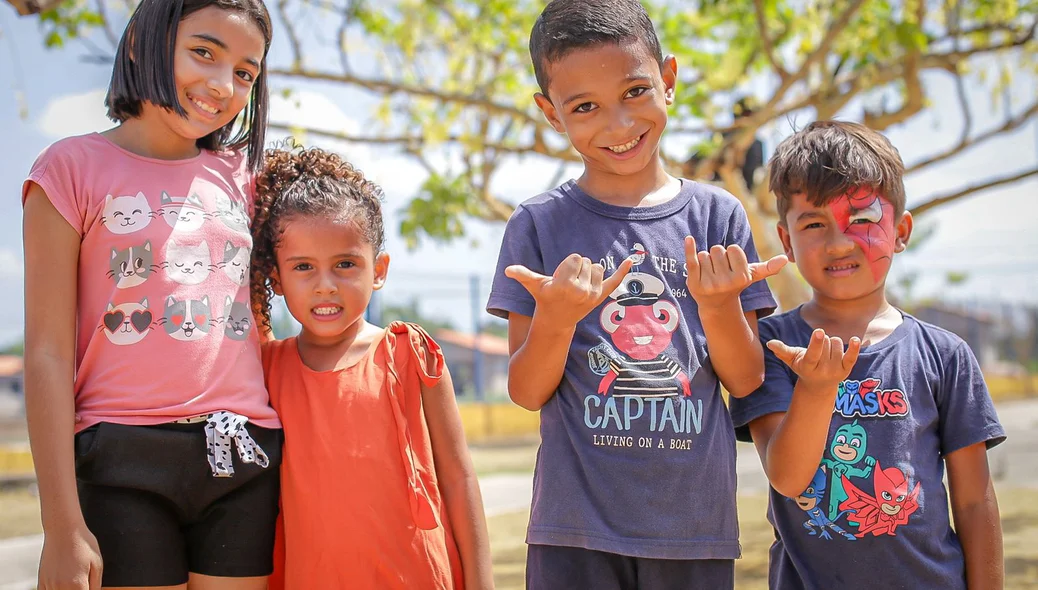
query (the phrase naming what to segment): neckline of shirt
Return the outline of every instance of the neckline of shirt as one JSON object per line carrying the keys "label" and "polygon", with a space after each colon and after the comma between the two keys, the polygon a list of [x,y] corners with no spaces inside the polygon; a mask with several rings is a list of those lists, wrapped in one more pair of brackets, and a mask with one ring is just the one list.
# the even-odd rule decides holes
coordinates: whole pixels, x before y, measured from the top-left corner
{"label": "neckline of shirt", "polygon": [[683,209],[689,202],[694,194],[697,183],[679,178],[680,186],[676,195],[666,202],[646,207],[626,207],[605,203],[589,195],[578,186],[577,181],[572,179],[560,186],[561,191],[572,198],[583,207],[597,214],[621,220],[646,220],[657,219],[669,216]]}
{"label": "neckline of shirt", "polygon": [[[909,332],[917,320],[909,314],[899,309],[897,310],[902,316],[902,321],[886,338],[875,344],[864,346],[860,349],[859,356],[876,353],[894,345],[908,335]],[[814,328],[810,326],[802,316],[802,306],[798,306],[793,314],[798,324],[809,333],[813,332]]]}
{"label": "neckline of shirt", "polygon": [[117,144],[100,133],[94,132],[89,136],[125,156],[147,163],[164,166],[179,166],[197,163],[203,159],[216,154],[201,147],[198,154],[189,158],[172,160],[154,158],[135,153]]}

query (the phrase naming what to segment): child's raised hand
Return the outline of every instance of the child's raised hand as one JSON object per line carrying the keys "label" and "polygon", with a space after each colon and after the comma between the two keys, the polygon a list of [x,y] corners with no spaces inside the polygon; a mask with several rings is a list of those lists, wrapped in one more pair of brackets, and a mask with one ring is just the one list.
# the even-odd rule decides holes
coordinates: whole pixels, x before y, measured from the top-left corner
{"label": "child's raised hand", "polygon": [[765,279],[778,273],[789,261],[785,255],[779,255],[765,262],[749,263],[744,251],[737,245],[732,245],[725,248],[719,245],[714,246],[708,251],[699,252],[694,238],[688,235],[685,239],[686,264],[688,272],[686,284],[690,294],[701,308],[721,305],[733,297],[738,297],[741,292],[752,283]]}
{"label": "child's raised hand", "polygon": [[505,268],[505,275],[517,281],[534,297],[537,307],[551,316],[552,320],[566,326],[573,326],[587,315],[617,288],[632,266],[632,262],[629,258],[624,260],[609,278],[604,278],[605,267],[575,253],[570,255],[560,263],[552,276],[546,276],[532,271],[521,265],[513,265]]}
{"label": "child's raised hand", "polygon": [[840,337],[828,337],[822,329],[816,329],[812,334],[808,347],[791,347],[778,340],[770,340],[766,345],[774,354],[797,374],[800,380],[813,387],[828,388],[834,387],[847,378],[859,355],[862,340],[856,337],[852,337],[845,352]]}

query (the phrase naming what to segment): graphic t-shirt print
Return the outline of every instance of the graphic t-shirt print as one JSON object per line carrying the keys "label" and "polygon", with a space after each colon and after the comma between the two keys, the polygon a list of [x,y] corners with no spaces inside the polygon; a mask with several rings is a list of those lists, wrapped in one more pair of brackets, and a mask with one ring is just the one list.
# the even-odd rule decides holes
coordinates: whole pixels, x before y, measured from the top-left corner
{"label": "graphic t-shirt print", "polygon": [[[191,193],[179,197],[162,190],[154,206],[145,193],[106,197],[100,223],[114,243],[109,250],[107,278],[113,282],[118,294],[109,302],[98,326],[112,344],[123,346],[137,344],[156,328],[175,340],[189,342],[200,340],[215,332],[236,341],[245,341],[252,323],[247,301],[233,298],[247,282],[251,249],[248,217],[244,206],[224,194],[217,194],[214,208],[207,209],[201,196]],[[134,295],[135,290],[159,274],[168,280],[167,285],[190,287],[205,286],[224,297],[204,295],[185,297],[172,292],[159,297]],[[219,223],[220,231],[202,231],[206,223]],[[160,228],[153,223],[170,227],[160,234]],[[213,329],[223,323],[223,331]],[[221,236],[215,243],[212,236]]]}
{"label": "graphic t-shirt print", "polygon": [[[882,389],[880,379],[870,378],[862,380],[847,380],[840,384],[833,414],[853,421],[839,425],[833,433],[814,478],[804,493],[792,499],[808,518],[803,525],[808,534],[829,540],[835,535],[853,541],[866,536],[897,535],[898,527],[907,525],[919,507],[920,482],[912,482],[909,473],[897,466],[884,467],[879,457],[869,453],[870,439],[867,427],[874,420],[901,419],[909,415],[908,397],[901,389]],[[886,441],[873,441],[872,446],[887,449]],[[840,519],[846,519],[846,524],[840,527]]]}
{"label": "graphic t-shirt print", "polygon": [[[595,392],[584,397],[585,425],[592,429],[615,428],[621,436],[595,435],[595,443],[611,446],[639,445],[644,448],[663,448],[688,450],[687,439],[671,439],[669,443],[663,438],[640,436],[637,441],[622,434],[634,430],[671,435],[698,434],[702,431],[702,400],[692,400],[691,379],[699,367],[695,352],[691,351],[690,366],[683,366],[673,355],[673,337],[679,326],[681,315],[677,302],[671,301],[664,280],[643,270],[672,270],[677,277],[679,267],[676,260],[661,258],[657,269],[642,243],[635,243],[630,249],[632,270],[609,296],[599,315],[599,323],[609,341],[600,343],[587,352],[588,366],[600,378]],[[615,268],[612,259],[603,262],[607,267]]]}

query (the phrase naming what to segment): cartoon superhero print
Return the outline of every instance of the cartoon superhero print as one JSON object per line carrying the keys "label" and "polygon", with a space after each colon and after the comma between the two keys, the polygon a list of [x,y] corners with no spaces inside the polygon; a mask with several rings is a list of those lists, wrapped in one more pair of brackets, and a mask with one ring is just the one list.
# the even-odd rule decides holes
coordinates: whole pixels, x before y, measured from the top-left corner
{"label": "cartoon superhero print", "polygon": [[861,247],[866,256],[874,279],[876,280],[885,275],[891,264],[894,251],[896,234],[895,229],[894,208],[891,202],[868,188],[861,188],[844,195],[831,202],[830,206],[841,231]]}
{"label": "cartoon superhero print", "polygon": [[790,500],[796,502],[797,506],[807,514],[808,520],[802,524],[811,536],[817,535],[822,539],[830,540],[832,537],[827,529],[829,529],[851,541],[858,540],[855,536],[839,527],[834,521],[844,515],[847,511],[839,513],[835,518],[827,517],[821,506],[826,489],[827,481],[827,476],[824,464],[820,465],[812,481],[802,494]]}
{"label": "cartoon superhero print", "polygon": [[678,328],[679,313],[675,304],[659,299],[665,288],[663,281],[651,275],[639,272],[630,272],[610,296],[612,301],[605,306],[600,317],[601,327],[609,333],[613,344],[619,353],[608,360],[608,368],[600,382],[597,390],[600,395],[609,395],[610,389],[616,397],[648,397],[691,396],[690,377],[677,362],[661,353],[671,344],[673,332]]}
{"label": "cartoon superhero print", "polygon": [[909,482],[903,471],[897,468],[883,469],[877,460],[873,476],[874,496],[870,496],[852,484],[845,476],[842,481],[849,498],[840,504],[840,509],[854,511],[847,516],[847,521],[859,529],[856,535],[859,539],[870,533],[875,536],[886,534],[895,537],[897,527],[907,524],[911,515],[918,509],[919,481],[909,493]]}
{"label": "cartoon superhero print", "polygon": [[[856,420],[850,424],[846,424],[837,429],[829,448],[829,453],[832,458],[822,460],[822,465],[828,467],[831,480],[828,508],[828,516],[830,520],[837,520],[840,504],[849,497],[843,487],[843,481],[849,477],[857,477],[868,478],[877,459],[866,455],[867,443],[867,432]],[[865,464],[863,468],[856,465]]]}

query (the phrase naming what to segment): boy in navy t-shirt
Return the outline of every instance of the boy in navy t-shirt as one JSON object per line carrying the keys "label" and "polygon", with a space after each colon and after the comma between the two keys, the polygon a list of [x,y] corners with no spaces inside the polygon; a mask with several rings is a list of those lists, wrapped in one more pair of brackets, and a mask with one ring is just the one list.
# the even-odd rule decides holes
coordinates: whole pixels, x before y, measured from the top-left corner
{"label": "boy in navy t-shirt", "polygon": [[[765,345],[765,384],[751,395],[731,401],[731,415],[740,439],[752,437],[772,486],[768,517],[777,532],[770,556],[769,587],[774,590],[809,588],[1001,588],[1003,576],[1001,528],[985,451],[1005,439],[974,354],[959,337],[896,309],[885,299],[885,282],[894,254],[904,250],[912,230],[912,216],[904,210],[903,163],[895,148],[881,135],[859,124],[827,121],[814,123],[781,143],[770,164],[771,190],[778,196],[779,233],[787,254],[813,289],[813,298],[803,306],[760,322],[760,336]],[[947,465],[954,532],[948,512],[948,496],[942,479]]]}
{"label": "boy in navy t-shirt", "polygon": [[768,314],[776,305],[763,279],[783,267],[785,256],[759,264],[744,210],[734,197],[715,187],[670,177],[660,160],[659,143],[674,96],[676,67],[673,56],[664,58],[650,20],[637,0],[554,0],[543,11],[531,33],[531,55],[542,92],[534,97],[550,124],[569,139],[586,164],[581,177],[523,203],[511,217],[505,232],[487,311],[508,319],[511,351],[508,393],[518,405],[541,412],[542,445],[538,454],[528,537],[527,584],[530,589],[579,588],[723,589],[733,587],[734,560],[740,552],[735,501],[735,438],[719,382],[735,397],[753,392],[763,380],[763,354],[755,335],[758,314]]}

